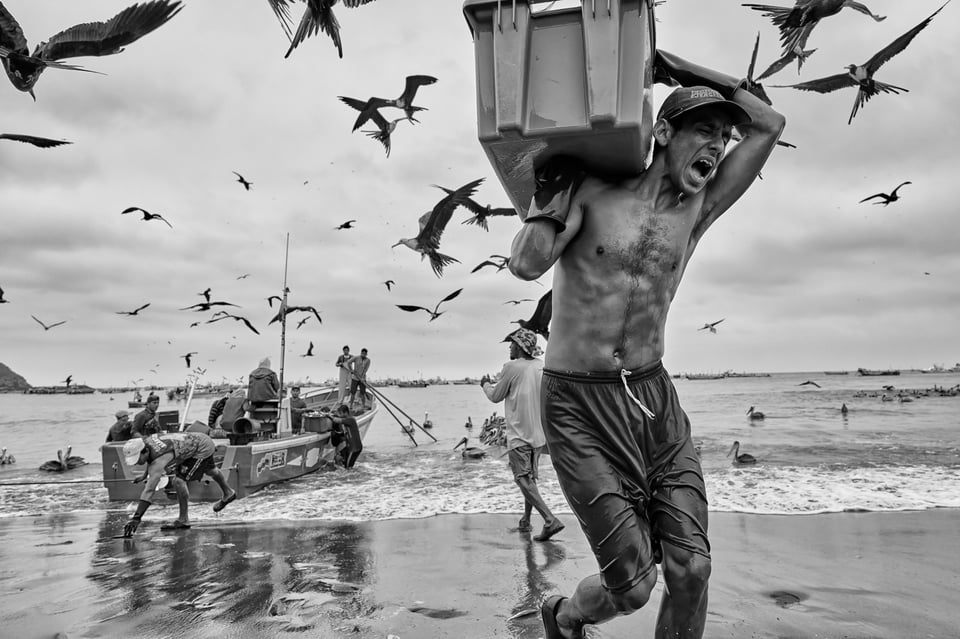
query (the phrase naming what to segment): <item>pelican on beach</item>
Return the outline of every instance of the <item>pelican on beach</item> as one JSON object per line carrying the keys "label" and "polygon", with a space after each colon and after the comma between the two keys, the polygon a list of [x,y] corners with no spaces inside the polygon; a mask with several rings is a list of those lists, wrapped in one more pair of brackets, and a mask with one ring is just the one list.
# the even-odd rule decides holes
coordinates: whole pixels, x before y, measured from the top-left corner
{"label": "pelican on beach", "polygon": [[759,411],[756,411],[752,405],[746,413],[751,420],[765,420],[765,414]]}
{"label": "pelican on beach", "polygon": [[734,461],[737,464],[753,464],[757,462],[757,459],[752,455],[748,453],[739,454],[740,445],[740,441],[734,441],[730,450],[727,454],[727,456],[733,455]]}
{"label": "pelican on beach", "polygon": [[486,451],[481,448],[468,446],[468,437],[463,437],[454,448],[454,450],[458,449],[461,446],[465,446],[461,454],[464,459],[480,459],[486,455]]}

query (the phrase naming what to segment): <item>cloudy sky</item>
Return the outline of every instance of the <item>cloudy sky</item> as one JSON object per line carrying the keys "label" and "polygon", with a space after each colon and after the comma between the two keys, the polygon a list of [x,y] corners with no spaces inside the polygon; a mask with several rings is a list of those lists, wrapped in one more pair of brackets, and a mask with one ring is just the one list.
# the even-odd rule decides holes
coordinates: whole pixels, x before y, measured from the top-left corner
{"label": "cloudy sky", "polygon": [[[243,377],[266,355],[279,367],[281,333],[265,298],[282,292],[285,241],[289,233],[289,303],[316,306],[324,321],[287,325],[286,378],[320,380],[334,375],[333,361],[343,344],[370,349],[373,377],[476,376],[499,369],[508,352],[500,341],[535,304],[505,305],[506,300],[537,299],[552,286],[549,272],[538,282],[517,281],[506,271],[469,271],[492,254],[506,254],[520,223],[514,218],[494,218],[489,233],[460,223],[468,214],[458,210],[442,241],[442,251],[460,259],[439,280],[419,255],[394,242],[417,234],[417,221],[442,195],[432,184],[454,188],[483,176],[477,199],[500,207],[509,203],[477,139],[474,49],[459,0],[380,0],[354,10],[337,5],[344,46],[343,60],[325,35],[309,39],[285,60],[286,38],[265,0],[186,0],[184,9],[166,25],[114,56],[69,60],[106,75],[49,69],[36,85],[36,102],[7,83],[0,87],[0,133],[35,134],[74,142],[49,150],[0,139],[0,285],[10,303],[0,305],[0,360],[35,385],[59,384],[66,377],[95,386],[183,382],[188,351],[211,383]],[[955,178],[960,87],[937,70],[960,55],[959,7],[948,5],[906,51],[883,66],[877,78],[909,89],[909,94],[877,96],[847,125],[854,89],[823,95],[769,86],[797,82],[795,65],[765,82],[775,105],[789,120],[783,137],[798,149],[776,149],[762,176],[702,241],[685,275],[668,322],[666,364],[672,372],[820,370],[951,365],[959,360],[960,218],[951,184]],[[657,10],[659,47],[732,74],[743,75],[758,31],[761,70],[778,55],[777,32],[760,14],[729,0],[671,0]],[[807,45],[818,49],[803,68],[802,81],[833,74],[861,62],[939,8],[940,2],[875,0],[869,6],[888,18],[879,23],[849,9],[819,24]],[[375,141],[350,130],[355,115],[336,96],[398,96],[408,74],[433,74],[439,81],[418,93],[421,125],[399,124],[389,159]],[[110,18],[128,4],[123,0],[3,0],[32,45],[73,24]],[[211,314],[177,310],[195,303],[208,286],[215,300],[231,301],[260,330],[259,337],[233,320],[190,327]],[[395,304],[430,306],[460,287],[463,292],[438,320],[399,310]],[[901,200],[887,207],[858,201],[907,180]],[[130,205],[163,215],[174,227],[119,213]],[[697,329],[723,317],[717,335]],[[65,324],[46,331],[30,317]],[[135,318],[116,313],[149,303]],[[333,228],[350,218],[358,221],[350,231]],[[247,193],[231,171],[254,183]],[[655,88],[656,108],[669,90]],[[312,340],[316,357],[301,357]]]}

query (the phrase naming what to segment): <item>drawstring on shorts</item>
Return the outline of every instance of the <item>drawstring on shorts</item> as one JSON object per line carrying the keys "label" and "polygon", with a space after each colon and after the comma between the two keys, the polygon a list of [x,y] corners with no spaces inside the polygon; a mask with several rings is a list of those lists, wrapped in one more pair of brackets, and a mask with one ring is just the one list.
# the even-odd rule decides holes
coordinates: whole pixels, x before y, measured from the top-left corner
{"label": "drawstring on shorts", "polygon": [[653,419],[655,418],[655,414],[648,408],[636,397],[627,384],[627,378],[632,372],[622,368],[620,372],[620,377],[627,395],[632,401],[638,405],[641,410],[648,418]]}

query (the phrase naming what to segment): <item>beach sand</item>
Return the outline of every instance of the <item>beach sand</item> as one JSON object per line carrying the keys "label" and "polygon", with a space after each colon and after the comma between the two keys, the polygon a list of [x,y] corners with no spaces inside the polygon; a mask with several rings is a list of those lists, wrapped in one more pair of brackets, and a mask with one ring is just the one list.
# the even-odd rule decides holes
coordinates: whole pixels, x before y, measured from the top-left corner
{"label": "beach sand", "polygon": [[[51,638],[59,632],[68,637],[252,637],[463,638],[509,637],[531,639],[543,636],[538,613],[508,619],[516,613],[535,608],[547,593],[569,593],[581,577],[595,571],[594,561],[572,516],[563,516],[567,528],[551,542],[537,543],[515,530],[517,515],[448,515],[424,519],[369,522],[211,522],[174,534],[159,532],[159,513],[150,512],[134,540],[117,539],[127,514],[114,512],[0,519],[0,637]],[[766,516],[712,513],[713,570],[706,637],[767,638],[956,638],[960,632],[960,509],[891,513],[853,513],[798,516]],[[662,585],[658,585],[648,608],[590,630],[591,637],[651,637]]]}

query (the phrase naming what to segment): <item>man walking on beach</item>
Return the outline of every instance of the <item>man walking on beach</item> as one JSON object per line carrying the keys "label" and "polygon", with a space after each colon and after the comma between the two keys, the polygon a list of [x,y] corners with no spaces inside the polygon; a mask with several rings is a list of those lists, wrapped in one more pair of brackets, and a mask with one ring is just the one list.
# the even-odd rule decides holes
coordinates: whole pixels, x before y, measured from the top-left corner
{"label": "man walking on beach", "polygon": [[127,442],[123,448],[124,462],[130,466],[147,463],[146,472],[134,482],[146,481],[136,512],[124,527],[124,537],[131,537],[138,527],[143,515],[150,506],[161,477],[167,474],[173,474],[172,482],[177,494],[179,513],[178,519],[171,523],[161,526],[161,530],[168,529],[177,530],[190,528],[188,509],[189,494],[186,481],[198,480],[205,474],[216,482],[222,493],[222,498],[214,504],[213,511],[219,512],[236,498],[236,492],[230,488],[222,472],[215,466],[213,458],[216,446],[210,436],[197,432],[178,432],[133,439]]}
{"label": "man walking on beach", "polygon": [[[656,563],[662,562],[665,585],[654,637],[699,638],[703,635],[707,606],[707,584],[711,568],[704,481],[688,422],[662,361],[667,312],[690,257],[706,230],[745,192],[760,171],[783,130],[784,118],[732,78],[657,52],[655,77],[684,85],[666,98],[653,127],[655,146],[651,163],[640,175],[612,183],[556,163],[538,172],[538,189],[513,245],[508,267],[519,279],[534,280],[554,266],[553,312],[543,378],[544,430],[557,478],[598,562],[601,571],[582,580],[570,597],[550,596],[541,607],[546,639],[582,637],[584,624],[596,624],[637,610],[647,603],[657,578]],[[744,138],[723,158],[734,125]]]}
{"label": "man walking on beach", "polygon": [[537,486],[539,459],[546,442],[541,423],[540,399],[543,362],[538,357],[542,352],[537,344],[536,335],[531,331],[521,328],[508,335],[510,350],[510,361],[504,364],[500,377],[496,384],[491,383],[489,376],[484,375],[480,382],[485,395],[494,403],[504,402],[505,422],[509,463],[514,479],[524,498],[524,511],[518,527],[519,532],[530,532],[532,511],[535,507],[545,521],[542,531],[533,538],[537,541],[546,541],[564,529],[564,524],[553,515],[540,494]]}

